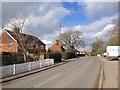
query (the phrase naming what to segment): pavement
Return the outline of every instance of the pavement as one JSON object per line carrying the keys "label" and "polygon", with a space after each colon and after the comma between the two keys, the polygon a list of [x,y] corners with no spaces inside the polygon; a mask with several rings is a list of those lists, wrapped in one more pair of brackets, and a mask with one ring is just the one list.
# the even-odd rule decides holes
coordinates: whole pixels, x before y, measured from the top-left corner
{"label": "pavement", "polygon": [[[56,67],[48,69],[44,71],[29,75],[25,77],[23,77],[6,82],[2,83],[2,87],[4,88],[27,88],[25,89],[32,88],[97,88],[98,86],[99,80],[100,64],[99,59],[96,57],[80,57],[82,58],[77,58],[72,61]],[[12,90],[14,89],[10,89]]]}
{"label": "pavement", "polygon": [[100,59],[102,60],[104,68],[103,73],[103,79],[102,88],[118,88],[118,61],[117,60],[115,61],[109,61],[105,58]]}

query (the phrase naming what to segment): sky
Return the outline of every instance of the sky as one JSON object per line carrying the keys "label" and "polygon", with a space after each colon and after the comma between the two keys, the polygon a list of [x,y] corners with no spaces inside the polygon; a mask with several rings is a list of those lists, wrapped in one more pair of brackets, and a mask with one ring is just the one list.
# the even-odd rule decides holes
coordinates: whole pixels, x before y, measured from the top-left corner
{"label": "sky", "polygon": [[[87,0],[83,0],[80,2],[68,2],[70,1],[64,2],[2,2],[2,5],[0,4],[2,7],[2,28],[5,28],[7,24],[8,26],[9,24],[11,19],[20,16],[24,16],[28,18],[29,19],[29,23],[28,24],[24,30],[24,33],[30,34],[35,36],[39,38],[41,40],[48,46],[52,45],[53,43],[56,39],[59,34],[59,24],[61,24],[61,28],[62,32],[63,33],[67,31],[72,30],[74,31],[77,30],[82,32],[82,38],[85,42],[86,46],[84,48],[82,47],[78,49],[83,50],[89,50],[91,49],[91,45],[96,39],[96,37],[104,40],[106,37],[106,33],[107,33],[115,27],[115,25],[113,22],[113,20],[118,19],[118,3],[116,2],[88,2]],[[0,29],[0,33],[2,33],[2,29]]]}

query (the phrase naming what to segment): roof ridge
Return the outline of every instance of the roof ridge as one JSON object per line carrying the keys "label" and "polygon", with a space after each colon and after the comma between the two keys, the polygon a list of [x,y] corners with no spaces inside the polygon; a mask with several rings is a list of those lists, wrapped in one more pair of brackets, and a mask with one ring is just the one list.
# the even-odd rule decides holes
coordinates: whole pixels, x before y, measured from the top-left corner
{"label": "roof ridge", "polygon": [[[45,45],[39,38],[33,35],[28,34],[20,33],[21,35],[28,36],[28,38],[31,37],[34,39],[36,39],[40,41],[41,43]],[[4,30],[6,31],[17,41],[19,41],[15,38],[14,34],[15,36],[14,32],[13,32],[9,30]],[[12,32],[13,35],[11,35]]]}

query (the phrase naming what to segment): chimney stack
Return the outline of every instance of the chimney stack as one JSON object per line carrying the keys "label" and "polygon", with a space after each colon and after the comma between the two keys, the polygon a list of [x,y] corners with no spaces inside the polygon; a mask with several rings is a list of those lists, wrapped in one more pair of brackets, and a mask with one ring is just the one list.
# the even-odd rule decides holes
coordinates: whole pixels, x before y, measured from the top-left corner
{"label": "chimney stack", "polygon": [[20,31],[19,27],[14,27],[12,31],[17,34],[21,33],[20,32]]}

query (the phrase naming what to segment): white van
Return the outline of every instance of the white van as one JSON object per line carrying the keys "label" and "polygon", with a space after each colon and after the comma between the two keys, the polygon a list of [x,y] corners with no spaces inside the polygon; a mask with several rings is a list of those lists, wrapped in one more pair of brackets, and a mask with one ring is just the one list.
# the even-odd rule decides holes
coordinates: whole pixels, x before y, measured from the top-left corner
{"label": "white van", "polygon": [[106,49],[107,53],[107,57],[113,59],[120,59],[119,56],[120,58],[120,46],[107,46],[107,51]]}

